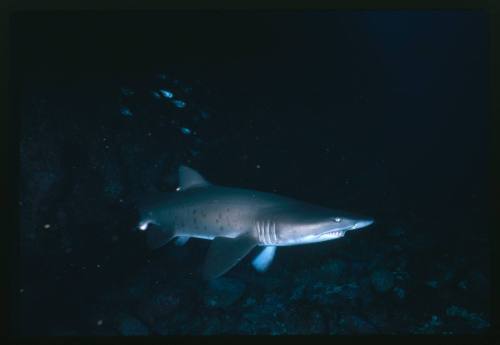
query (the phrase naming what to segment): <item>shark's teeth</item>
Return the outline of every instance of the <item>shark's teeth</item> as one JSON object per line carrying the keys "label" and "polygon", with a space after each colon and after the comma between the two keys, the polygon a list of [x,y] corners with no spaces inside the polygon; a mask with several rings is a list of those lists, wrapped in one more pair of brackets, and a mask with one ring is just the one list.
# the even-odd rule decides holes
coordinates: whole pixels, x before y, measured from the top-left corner
{"label": "shark's teeth", "polygon": [[323,235],[337,236],[341,237],[342,235],[343,237],[344,233],[343,231],[333,231],[331,232],[326,233]]}

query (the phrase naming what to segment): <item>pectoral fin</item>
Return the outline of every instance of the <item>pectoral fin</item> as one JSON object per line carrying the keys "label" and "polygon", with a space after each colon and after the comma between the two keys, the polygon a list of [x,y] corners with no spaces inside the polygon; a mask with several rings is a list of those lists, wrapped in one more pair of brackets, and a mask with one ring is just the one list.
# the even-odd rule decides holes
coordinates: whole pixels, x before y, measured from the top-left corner
{"label": "pectoral fin", "polygon": [[186,244],[190,237],[188,236],[178,236],[175,240],[175,244],[178,246],[182,246]]}
{"label": "pectoral fin", "polygon": [[245,234],[234,239],[222,237],[217,237],[213,240],[209,249],[205,264],[203,271],[203,275],[205,279],[215,279],[228,271],[233,267],[253,249],[257,244],[255,239]]}
{"label": "pectoral fin", "polygon": [[276,251],[276,246],[266,246],[252,262],[253,267],[257,270],[257,271],[262,272],[266,271],[272,262]]}

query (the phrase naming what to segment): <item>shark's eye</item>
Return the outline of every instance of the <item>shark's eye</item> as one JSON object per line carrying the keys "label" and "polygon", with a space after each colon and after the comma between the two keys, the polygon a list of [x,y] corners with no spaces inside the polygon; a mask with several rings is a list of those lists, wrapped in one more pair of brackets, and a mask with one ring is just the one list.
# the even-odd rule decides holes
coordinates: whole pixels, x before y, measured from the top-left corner
{"label": "shark's eye", "polygon": [[335,217],[337,218],[334,218],[334,222],[339,223],[343,220],[339,217]]}

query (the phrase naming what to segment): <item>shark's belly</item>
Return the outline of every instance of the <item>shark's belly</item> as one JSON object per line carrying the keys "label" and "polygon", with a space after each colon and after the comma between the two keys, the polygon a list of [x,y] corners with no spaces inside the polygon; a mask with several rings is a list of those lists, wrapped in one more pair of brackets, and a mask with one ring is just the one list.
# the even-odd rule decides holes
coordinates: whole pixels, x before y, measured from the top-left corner
{"label": "shark's belly", "polygon": [[178,236],[184,236],[202,239],[212,240],[216,237],[222,237],[235,238],[245,231],[240,231],[233,229],[221,230],[211,226],[200,225],[197,227],[193,226],[189,226],[182,228],[177,228],[174,233]]}
{"label": "shark's belly", "polygon": [[212,240],[216,237],[212,236],[210,236],[205,234],[199,235],[201,234],[194,234],[194,235],[189,231],[181,231],[183,232],[178,235],[181,236],[186,236],[189,234],[188,238],[189,237],[197,238],[201,239]]}

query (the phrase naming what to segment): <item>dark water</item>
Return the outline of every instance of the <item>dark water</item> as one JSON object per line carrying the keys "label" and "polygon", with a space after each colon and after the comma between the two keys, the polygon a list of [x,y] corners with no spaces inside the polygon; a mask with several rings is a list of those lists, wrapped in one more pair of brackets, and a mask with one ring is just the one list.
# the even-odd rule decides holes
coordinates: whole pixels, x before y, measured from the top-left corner
{"label": "dark water", "polygon": [[[20,287],[15,289],[19,300],[17,332],[24,335],[309,334],[452,334],[485,333],[490,327],[489,221],[487,160],[489,153],[488,21],[485,13],[472,11],[380,12],[166,14],[22,14],[12,20],[13,105],[21,121],[20,152]],[[274,192],[315,204],[358,212],[376,218],[376,225],[333,242],[280,248],[268,272],[255,273],[248,258],[211,285],[201,280],[200,269],[210,242],[192,239],[182,248],[172,244],[151,253],[137,229],[137,200],[148,193],[175,191],[179,164],[191,165],[214,183]]]}

